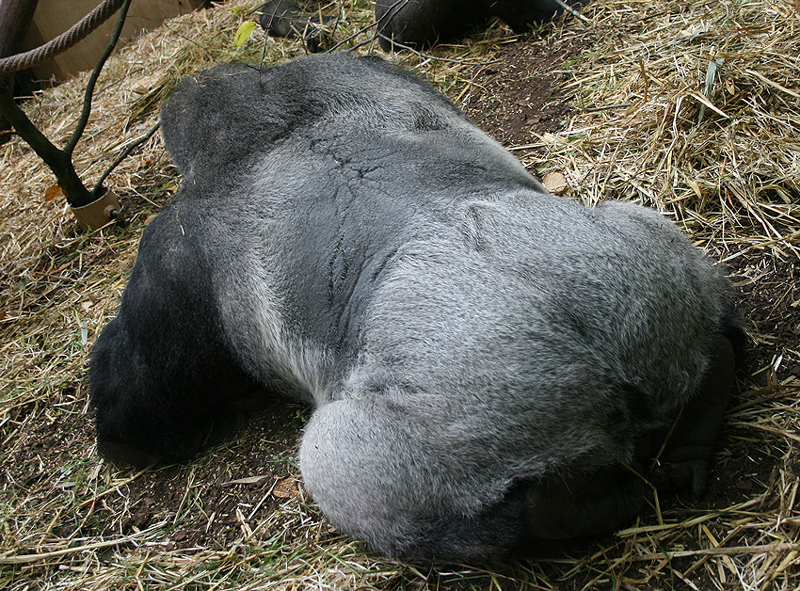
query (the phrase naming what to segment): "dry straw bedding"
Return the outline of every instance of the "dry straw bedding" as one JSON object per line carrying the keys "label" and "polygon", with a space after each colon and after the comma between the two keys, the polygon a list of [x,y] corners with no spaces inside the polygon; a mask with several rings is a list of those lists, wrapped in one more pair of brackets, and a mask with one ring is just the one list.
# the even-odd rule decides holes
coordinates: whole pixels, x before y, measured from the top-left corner
{"label": "dry straw bedding", "polygon": [[[125,201],[128,224],[80,234],[62,201],[43,198],[54,177],[20,140],[0,147],[0,462],[0,589],[295,589],[495,588],[712,589],[795,589],[800,583],[800,516],[797,509],[800,383],[782,371],[789,359],[800,364],[800,346],[776,341],[766,327],[752,327],[756,344],[769,364],[753,368],[729,414],[725,440],[716,462],[723,467],[749,455],[765,467],[737,493],[712,501],[676,503],[601,541],[535,561],[481,568],[439,565],[420,569],[371,555],[360,545],[332,533],[301,492],[283,497],[269,513],[241,512],[234,542],[224,548],[202,543],[187,547],[171,539],[211,487],[198,475],[214,461],[214,452],[180,471],[186,487],[181,501],[144,527],[124,527],[123,515],[130,515],[130,488],[146,475],[111,470],[96,457],[86,411],[86,356],[100,328],[114,314],[144,224],[173,194],[178,181],[157,135],[125,161],[108,180]],[[569,183],[565,195],[591,204],[610,197],[648,203],[678,220],[696,242],[722,261],[743,266],[741,284],[758,282],[762,259],[797,265],[800,236],[800,23],[797,4],[781,0],[758,2],[597,0],[584,9],[582,19],[568,18],[531,35],[524,42],[579,40],[587,50],[557,67],[569,71],[568,91],[576,109],[562,132],[538,135],[531,129],[529,142],[511,147],[534,172],[560,171]],[[119,151],[149,130],[157,119],[154,108],[180,76],[220,60],[237,59],[275,63],[303,53],[299,42],[253,37],[239,50],[231,44],[238,25],[258,2],[231,2],[172,21],[117,53],[102,75],[90,125],[76,152],[77,169],[87,183],[98,176]],[[516,39],[497,23],[487,33],[459,45],[391,58],[425,76],[455,100],[470,94],[483,65],[502,57],[503,47]],[[25,107],[50,139],[63,144],[77,116],[84,78],[43,93]],[[324,6],[325,13],[344,16],[334,35],[371,52],[368,4],[354,1]],[[794,308],[800,306],[797,291],[787,286]]]}

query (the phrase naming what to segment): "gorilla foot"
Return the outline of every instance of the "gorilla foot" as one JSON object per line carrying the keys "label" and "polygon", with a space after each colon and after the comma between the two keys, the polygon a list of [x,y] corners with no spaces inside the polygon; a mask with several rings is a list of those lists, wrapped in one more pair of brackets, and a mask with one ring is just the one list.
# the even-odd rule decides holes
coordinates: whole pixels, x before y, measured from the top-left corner
{"label": "gorilla foot", "polygon": [[701,496],[706,488],[708,463],[714,443],[718,437],[729,398],[735,386],[735,355],[731,341],[720,335],[711,344],[711,363],[697,392],[684,408],[670,433],[661,436],[655,447],[663,446],[663,451],[649,478],[659,490],[668,491],[690,488],[695,496]]}
{"label": "gorilla foot", "polygon": [[302,37],[309,52],[318,53],[326,50],[334,44],[334,40],[330,34],[324,30],[323,26],[337,21],[334,17],[307,16],[301,12],[297,5],[289,0],[270,0],[262,6],[261,11],[260,23],[263,29],[267,31],[272,35],[278,37],[293,38],[298,36]]}
{"label": "gorilla foot", "polygon": [[565,479],[550,479],[531,488],[527,493],[525,514],[527,528],[532,535],[547,539],[565,539],[598,535],[612,531],[632,520],[644,507],[647,487],[641,477],[626,468],[617,467]]}

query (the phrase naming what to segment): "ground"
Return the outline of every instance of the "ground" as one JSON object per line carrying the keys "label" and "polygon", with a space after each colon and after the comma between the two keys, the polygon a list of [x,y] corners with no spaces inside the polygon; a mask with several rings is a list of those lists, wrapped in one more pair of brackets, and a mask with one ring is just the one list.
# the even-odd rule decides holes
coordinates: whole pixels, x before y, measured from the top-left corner
{"label": "ground", "polygon": [[[800,367],[800,261],[792,248],[750,248],[732,258],[729,246],[715,237],[700,240],[707,251],[729,269],[740,296],[740,309],[754,340],[739,367],[739,393],[734,397],[711,469],[709,490],[701,500],[684,495],[658,499],[660,511],[654,508],[628,529],[606,537],[543,549],[536,557],[489,565],[404,565],[372,555],[363,544],[352,542],[329,527],[303,491],[296,460],[297,442],[310,409],[276,400],[274,408],[260,414],[230,442],[210,450],[189,464],[135,472],[121,472],[99,461],[94,453],[92,419],[88,412],[85,362],[48,399],[34,387],[4,391],[6,411],[0,418],[4,454],[0,462],[0,505],[4,542],[0,556],[0,586],[9,590],[65,588],[185,589],[291,587],[409,589],[585,589],[736,589],[745,586],[736,573],[770,572],[757,588],[789,589],[797,585],[797,531],[800,521],[795,504],[800,465],[795,449],[800,440],[792,422],[781,413],[796,408]],[[571,81],[570,60],[594,47],[592,37],[565,36],[547,28],[500,44],[483,66],[472,66],[468,84],[442,86],[473,120],[512,151],[541,178],[550,154],[540,138],[563,130],[576,112],[575,99],[563,88]],[[152,173],[142,167],[148,198],[128,206],[129,227],[111,230],[108,249],[93,250],[97,265],[122,255],[121,242],[134,241],[147,217],[156,213],[171,196],[174,171]],[[47,276],[56,276],[79,255],[82,241],[38,259]],[[0,306],[0,330],[16,339],[11,319],[17,311]],[[20,277],[0,276],[0,294],[23,288]],[[721,546],[739,548],[738,552],[702,552]]]}

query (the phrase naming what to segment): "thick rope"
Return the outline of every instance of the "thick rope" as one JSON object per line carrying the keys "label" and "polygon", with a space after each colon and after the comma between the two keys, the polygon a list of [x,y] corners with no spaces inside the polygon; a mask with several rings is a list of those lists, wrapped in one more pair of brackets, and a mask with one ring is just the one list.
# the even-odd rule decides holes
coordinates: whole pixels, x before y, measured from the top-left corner
{"label": "thick rope", "polygon": [[102,0],[104,1],[68,30],[49,42],[33,50],[0,59],[0,75],[7,74],[35,66],[68,49],[85,37],[114,14],[125,0]]}

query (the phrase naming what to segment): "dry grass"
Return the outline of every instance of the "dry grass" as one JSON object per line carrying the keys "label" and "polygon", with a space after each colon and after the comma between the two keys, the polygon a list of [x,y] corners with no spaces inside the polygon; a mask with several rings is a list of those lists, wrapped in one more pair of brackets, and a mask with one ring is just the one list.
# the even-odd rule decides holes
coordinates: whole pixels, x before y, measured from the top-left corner
{"label": "dry grass", "polygon": [[757,2],[745,0],[727,3],[710,0],[695,1],[688,10],[678,10],[674,3],[617,1],[594,3],[584,13],[589,19],[587,29],[598,36],[598,43],[573,65],[574,79],[566,88],[575,92],[575,103],[580,112],[564,133],[539,138],[549,152],[542,159],[562,166],[577,196],[588,204],[610,197],[637,201],[674,214],[693,232],[702,231],[736,255],[751,250],[769,249],[780,255],[796,255],[800,213],[800,22],[797,5],[785,1]]}
{"label": "dry grass", "polygon": [[[211,453],[184,467],[137,474],[113,471],[97,459],[86,409],[86,356],[99,330],[114,313],[145,222],[174,193],[177,178],[157,135],[125,161],[108,180],[126,202],[128,225],[81,234],[62,202],[43,199],[54,178],[21,141],[0,146],[0,439],[2,443],[0,507],[0,589],[423,589],[427,588],[528,589],[795,589],[800,583],[800,514],[797,509],[800,431],[800,384],[783,369],[800,361],[800,347],[765,325],[753,328],[760,360],[732,407],[716,468],[733,480],[711,485],[718,497],[696,502],[661,501],[662,510],[612,537],[529,562],[483,568],[437,565],[420,569],[368,554],[362,546],[332,532],[300,490],[286,499],[273,490],[283,475],[258,484],[223,484],[248,473],[245,463],[219,469],[220,458],[233,458],[275,436],[272,430]],[[609,197],[640,201],[675,217],[694,239],[722,259],[740,265],[740,284],[769,309],[764,317],[775,321],[776,310],[798,310],[800,300],[790,284],[783,289],[761,257],[796,266],[800,236],[800,22],[797,4],[779,0],[759,2],[597,0],[582,12],[588,20],[566,19],[544,30],[552,39],[591,38],[590,50],[566,63],[577,110],[562,133],[531,137],[529,144],[512,147],[532,169],[561,171],[570,183],[568,195],[590,204]],[[155,107],[181,75],[219,61],[241,59],[274,64],[304,52],[298,42],[254,37],[238,50],[231,43],[239,23],[258,2],[246,0],[177,19],[125,48],[105,69],[87,133],[76,151],[78,172],[87,180],[96,179],[117,153],[156,123]],[[456,100],[470,92],[481,64],[495,59],[514,38],[498,26],[464,44],[430,51],[455,62],[408,54],[391,58],[419,72]],[[46,92],[27,107],[49,138],[64,142],[78,113],[82,80]],[[328,5],[324,12],[348,17],[335,36],[368,52],[371,11],[364,0]],[[230,490],[230,525],[221,530],[210,498],[222,498]],[[721,67],[706,91],[708,64],[722,58]],[[290,454],[278,461],[286,474],[298,474]],[[776,286],[773,300],[754,288],[766,283]],[[166,481],[175,497],[161,498],[155,492]],[[144,504],[150,507],[150,520],[138,520]]]}

